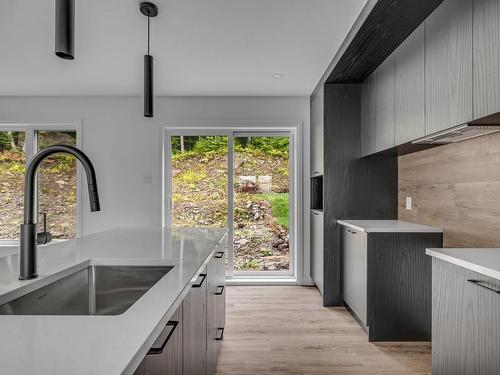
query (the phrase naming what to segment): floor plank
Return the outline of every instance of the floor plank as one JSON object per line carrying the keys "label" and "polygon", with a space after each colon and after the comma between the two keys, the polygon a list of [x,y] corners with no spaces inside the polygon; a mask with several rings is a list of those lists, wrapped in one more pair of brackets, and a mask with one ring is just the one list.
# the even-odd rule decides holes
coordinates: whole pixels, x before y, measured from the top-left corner
{"label": "floor plank", "polygon": [[369,343],[365,334],[356,322],[344,308],[325,308],[321,306],[321,298],[316,288],[287,286],[227,286],[227,321],[217,371],[217,375],[273,374],[282,375],[331,374],[431,374],[431,354],[430,343]]}

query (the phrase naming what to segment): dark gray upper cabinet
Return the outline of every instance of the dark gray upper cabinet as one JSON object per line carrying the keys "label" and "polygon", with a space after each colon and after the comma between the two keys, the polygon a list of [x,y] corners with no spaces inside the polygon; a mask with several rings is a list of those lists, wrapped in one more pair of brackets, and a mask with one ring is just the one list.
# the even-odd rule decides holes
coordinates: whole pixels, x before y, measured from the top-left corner
{"label": "dark gray upper cabinet", "polygon": [[377,103],[376,88],[376,72],[374,72],[366,79],[362,85],[361,92],[361,156],[368,156],[376,151],[375,135],[376,119],[376,107]]}
{"label": "dark gray upper cabinet", "polygon": [[425,134],[425,64],[425,30],[423,23],[400,45],[394,55],[395,83],[395,145],[403,144],[424,136]]}
{"label": "dark gray upper cabinet", "polygon": [[468,122],[473,119],[472,96],[472,83],[473,79],[472,68],[472,0],[446,0],[425,20],[425,76],[426,98],[426,134],[431,134],[447,128]]}
{"label": "dark gray upper cabinet", "polygon": [[[451,374],[458,375],[467,375],[471,374],[492,375],[500,374],[500,327],[498,323],[500,316],[500,288],[500,281],[435,258],[432,258],[432,374],[443,375]],[[477,281],[483,283],[478,286]]]}
{"label": "dark gray upper cabinet", "polygon": [[394,90],[394,60],[391,54],[376,71],[376,101],[375,122],[376,126],[375,131],[375,148],[377,152],[391,148],[395,145],[394,130],[394,107],[395,103]]}
{"label": "dark gray upper cabinet", "polygon": [[324,88],[322,87],[318,92],[311,102],[310,126],[311,126],[310,138],[311,140],[310,144],[311,150],[311,175],[319,175],[323,174],[324,154],[324,124]]}
{"label": "dark gray upper cabinet", "polygon": [[500,111],[500,16],[500,0],[474,0],[473,19],[473,46],[474,50],[473,54],[474,90],[474,118],[480,118]]}

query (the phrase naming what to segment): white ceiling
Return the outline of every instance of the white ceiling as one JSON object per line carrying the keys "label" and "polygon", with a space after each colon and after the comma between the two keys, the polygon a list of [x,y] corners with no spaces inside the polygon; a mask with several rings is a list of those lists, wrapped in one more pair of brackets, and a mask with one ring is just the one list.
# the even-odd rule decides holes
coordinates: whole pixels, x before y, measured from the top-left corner
{"label": "white ceiling", "polygon": [[[159,6],[159,15],[152,22],[152,54],[155,60],[155,95],[310,95],[367,0],[152,0]],[[75,61],[65,61],[54,56],[54,0],[0,0],[0,95],[138,95],[142,94],[143,76],[142,65],[146,47],[146,18],[140,14],[137,0],[76,0],[76,28]],[[283,72],[286,77],[278,81],[271,76],[276,72]]]}

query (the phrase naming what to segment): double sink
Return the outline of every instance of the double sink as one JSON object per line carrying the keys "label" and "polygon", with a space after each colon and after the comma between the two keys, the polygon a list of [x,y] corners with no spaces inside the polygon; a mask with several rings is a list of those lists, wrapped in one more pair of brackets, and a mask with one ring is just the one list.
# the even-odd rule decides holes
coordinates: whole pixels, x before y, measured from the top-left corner
{"label": "double sink", "polygon": [[124,266],[92,265],[87,267],[0,306],[0,315],[119,315],[127,310],[173,268],[173,266]]}

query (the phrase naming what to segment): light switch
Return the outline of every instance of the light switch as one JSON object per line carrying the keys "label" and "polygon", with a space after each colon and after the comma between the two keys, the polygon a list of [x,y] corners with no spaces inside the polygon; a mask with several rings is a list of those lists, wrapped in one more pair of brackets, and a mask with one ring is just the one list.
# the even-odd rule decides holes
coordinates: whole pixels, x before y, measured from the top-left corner
{"label": "light switch", "polygon": [[412,198],[410,197],[406,197],[406,208],[407,210],[411,210],[412,208]]}

